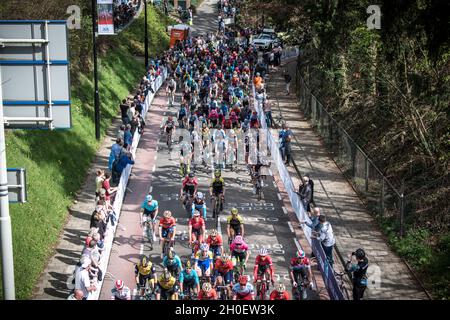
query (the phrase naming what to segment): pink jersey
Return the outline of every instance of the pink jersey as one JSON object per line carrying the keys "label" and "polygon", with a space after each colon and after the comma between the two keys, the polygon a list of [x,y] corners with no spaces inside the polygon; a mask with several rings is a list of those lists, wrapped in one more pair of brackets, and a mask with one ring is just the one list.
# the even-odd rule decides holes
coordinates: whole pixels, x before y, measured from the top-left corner
{"label": "pink jersey", "polygon": [[230,246],[230,251],[238,253],[241,253],[247,251],[249,249],[247,244],[245,242],[241,245],[238,247],[237,248],[235,242],[232,242]]}

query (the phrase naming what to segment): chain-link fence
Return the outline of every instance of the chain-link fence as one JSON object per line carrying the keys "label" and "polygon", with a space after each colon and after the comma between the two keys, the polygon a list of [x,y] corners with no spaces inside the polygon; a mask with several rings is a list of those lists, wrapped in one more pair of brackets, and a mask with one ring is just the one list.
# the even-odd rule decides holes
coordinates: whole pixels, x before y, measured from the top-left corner
{"label": "chain-link fence", "polygon": [[353,187],[357,192],[366,202],[370,211],[375,214],[384,217],[394,217],[398,220],[400,235],[403,236],[404,216],[405,206],[403,193],[396,189],[358,145],[353,140],[349,135],[329,113],[320,101],[313,95],[302,77],[297,72],[297,88],[299,95],[299,105],[308,119],[310,119],[312,125],[321,136],[326,146],[331,152],[336,163],[351,183]]}

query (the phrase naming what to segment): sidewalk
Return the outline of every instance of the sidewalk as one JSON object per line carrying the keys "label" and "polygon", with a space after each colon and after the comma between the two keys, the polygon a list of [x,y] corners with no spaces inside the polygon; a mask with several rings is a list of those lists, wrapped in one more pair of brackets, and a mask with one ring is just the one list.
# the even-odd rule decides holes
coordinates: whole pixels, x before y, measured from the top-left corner
{"label": "sidewalk", "polygon": [[[393,253],[386,243],[385,237],[379,229],[376,223],[332,159],[322,142],[320,137],[314,133],[312,128],[298,107],[298,100],[292,87],[290,96],[286,96],[282,71],[287,67],[294,80],[296,65],[295,61],[279,68],[276,72],[272,72],[268,80],[268,93],[273,102],[272,113],[274,119],[281,113],[284,119],[294,133],[295,137],[292,147],[293,157],[296,166],[302,174],[309,173],[315,182],[314,199],[316,203],[331,222],[336,239],[336,248],[345,260],[354,251],[360,247],[366,251],[370,264],[368,272],[369,285],[365,293],[364,299],[390,300],[395,299],[429,299],[402,260]],[[289,170],[297,188],[300,182],[295,168],[291,165]],[[335,254],[335,264],[341,264]]]}

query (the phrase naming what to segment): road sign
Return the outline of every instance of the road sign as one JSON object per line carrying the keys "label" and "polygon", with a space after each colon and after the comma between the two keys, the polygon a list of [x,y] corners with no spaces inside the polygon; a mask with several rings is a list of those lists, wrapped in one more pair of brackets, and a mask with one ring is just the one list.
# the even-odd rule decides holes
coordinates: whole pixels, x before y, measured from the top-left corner
{"label": "road sign", "polygon": [[6,128],[31,129],[71,129],[70,84],[67,37],[67,28],[66,21],[30,20],[1,20],[0,25],[0,54],[1,82],[3,93],[4,121]]}
{"label": "road sign", "polygon": [[7,170],[8,192],[9,202],[14,203],[21,202],[19,203],[24,203],[27,201],[26,182],[26,170],[23,168],[8,168]]}

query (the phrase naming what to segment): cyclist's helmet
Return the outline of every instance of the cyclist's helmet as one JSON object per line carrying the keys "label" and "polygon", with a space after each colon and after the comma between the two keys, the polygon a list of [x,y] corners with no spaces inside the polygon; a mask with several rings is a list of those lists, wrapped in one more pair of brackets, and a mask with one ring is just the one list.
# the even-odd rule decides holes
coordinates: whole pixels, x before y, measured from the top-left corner
{"label": "cyclist's helmet", "polygon": [[197,197],[197,198],[201,200],[205,197],[204,196],[202,192],[198,192]]}
{"label": "cyclist's helmet", "polygon": [[216,178],[220,178],[221,176],[221,171],[220,170],[216,170],[214,174]]}
{"label": "cyclist's helmet", "polygon": [[238,213],[238,209],[234,207],[231,209],[231,214],[233,215],[237,215]]}
{"label": "cyclist's helmet", "polygon": [[194,178],[195,176],[196,175],[192,172],[190,172],[188,176],[190,177],[188,178]]}
{"label": "cyclist's helmet", "polygon": [[205,282],[202,286],[202,290],[207,293],[209,293],[211,291],[212,287],[210,283],[209,282]]}
{"label": "cyclist's helmet", "polygon": [[146,196],[146,200],[147,202],[151,202],[153,199],[152,194],[151,196],[150,194]]}
{"label": "cyclist's helmet", "polygon": [[355,255],[358,259],[363,259],[365,257],[365,253],[363,249],[360,248],[356,250]]}
{"label": "cyclist's helmet", "polygon": [[164,210],[163,216],[166,218],[170,218],[172,215],[171,211],[167,210],[165,212]]}
{"label": "cyclist's helmet", "polygon": [[263,247],[263,248],[260,249],[260,253],[259,254],[260,256],[264,256],[264,257],[268,255],[268,251],[267,249]]}
{"label": "cyclist's helmet", "polygon": [[213,229],[210,234],[212,237],[216,237],[218,235],[218,231],[215,229]]}
{"label": "cyclist's helmet", "polygon": [[174,259],[175,254],[173,254],[175,253],[171,250],[170,249],[167,256],[169,261],[173,261]]}
{"label": "cyclist's helmet", "polygon": [[192,269],[191,262],[192,261],[187,260],[185,263],[185,269]]}
{"label": "cyclist's helmet", "polygon": [[286,289],[284,284],[281,283],[277,285],[276,289],[280,294],[284,292]]}
{"label": "cyclist's helmet", "polygon": [[115,288],[118,290],[122,290],[124,286],[124,282],[123,281],[118,279],[119,280],[116,280],[115,284]]}
{"label": "cyclist's helmet", "polygon": [[304,251],[300,249],[300,250],[296,252],[296,257],[299,258],[303,258],[305,257],[305,253]]}
{"label": "cyclist's helmet", "polygon": [[231,256],[229,254],[225,253],[221,256],[222,261],[226,262],[231,260]]}
{"label": "cyclist's helmet", "polygon": [[148,266],[148,261],[146,256],[142,256],[140,260],[140,262],[141,266],[146,267]]}
{"label": "cyclist's helmet", "polygon": [[173,119],[173,117],[172,116],[168,116],[168,121],[172,121]]}
{"label": "cyclist's helmet", "polygon": [[171,276],[171,275],[167,268],[165,268],[163,272],[162,277],[164,280],[169,280]]}
{"label": "cyclist's helmet", "polygon": [[196,217],[200,217],[200,212],[197,210],[196,210],[193,215],[194,219]]}
{"label": "cyclist's helmet", "polygon": [[237,235],[234,240],[234,243],[237,244],[243,244],[243,240],[242,236],[238,235]]}
{"label": "cyclist's helmet", "polygon": [[247,284],[248,280],[247,276],[243,275],[242,274],[239,278],[239,284],[243,286]]}
{"label": "cyclist's helmet", "polygon": [[206,243],[202,243],[200,246],[200,250],[203,251],[208,251],[209,247]]}

